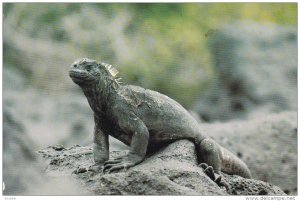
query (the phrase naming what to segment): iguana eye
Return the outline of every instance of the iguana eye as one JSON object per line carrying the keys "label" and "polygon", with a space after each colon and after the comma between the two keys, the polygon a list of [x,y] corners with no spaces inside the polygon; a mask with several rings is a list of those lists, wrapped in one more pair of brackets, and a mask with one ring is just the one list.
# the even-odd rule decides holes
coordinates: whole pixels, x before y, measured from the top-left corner
{"label": "iguana eye", "polygon": [[92,65],[88,65],[84,68],[86,68],[86,70],[90,71],[92,69]]}

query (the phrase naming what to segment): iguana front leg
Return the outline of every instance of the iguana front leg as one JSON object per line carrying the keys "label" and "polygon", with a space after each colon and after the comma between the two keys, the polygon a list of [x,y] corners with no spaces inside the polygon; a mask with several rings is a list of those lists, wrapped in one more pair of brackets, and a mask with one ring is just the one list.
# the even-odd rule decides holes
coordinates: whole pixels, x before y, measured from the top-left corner
{"label": "iguana front leg", "polygon": [[109,148],[108,135],[102,132],[99,126],[99,120],[95,115],[94,119],[95,121],[94,134],[94,138],[93,151],[95,164],[90,167],[89,170],[94,172],[98,172],[101,170],[104,163],[106,161],[109,159]]}
{"label": "iguana front leg", "polygon": [[118,123],[122,130],[129,135],[132,135],[131,143],[129,152],[126,156],[105,162],[103,171],[105,172],[106,171],[111,172],[120,169],[126,169],[135,165],[141,162],[142,162],[145,157],[147,149],[149,137],[149,133],[147,128],[141,119],[140,119],[132,113],[120,112],[119,111]]}

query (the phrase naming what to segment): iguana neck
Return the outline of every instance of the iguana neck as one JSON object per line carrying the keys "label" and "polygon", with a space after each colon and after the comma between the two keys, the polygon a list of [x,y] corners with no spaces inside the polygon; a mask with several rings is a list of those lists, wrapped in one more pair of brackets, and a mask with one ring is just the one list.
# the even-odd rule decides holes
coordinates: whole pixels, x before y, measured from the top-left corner
{"label": "iguana neck", "polygon": [[87,87],[82,87],[82,89],[87,99],[89,104],[93,111],[97,116],[101,116],[106,114],[107,110],[114,101],[114,100],[117,95],[118,88],[120,87],[114,80],[107,78],[103,80],[99,80],[99,82]]}

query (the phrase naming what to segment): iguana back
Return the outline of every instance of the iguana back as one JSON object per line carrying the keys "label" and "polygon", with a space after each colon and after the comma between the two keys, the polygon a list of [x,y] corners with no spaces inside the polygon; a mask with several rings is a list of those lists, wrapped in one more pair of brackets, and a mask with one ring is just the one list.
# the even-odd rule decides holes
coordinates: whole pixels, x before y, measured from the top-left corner
{"label": "iguana back", "polygon": [[118,92],[129,105],[132,111],[144,122],[148,129],[150,134],[150,140],[154,142],[157,141],[163,141],[181,139],[186,139],[203,138],[207,136],[202,132],[198,123],[184,107],[174,100],[165,95],[161,94],[161,93],[140,87],[131,85],[126,85],[121,87],[120,87]]}

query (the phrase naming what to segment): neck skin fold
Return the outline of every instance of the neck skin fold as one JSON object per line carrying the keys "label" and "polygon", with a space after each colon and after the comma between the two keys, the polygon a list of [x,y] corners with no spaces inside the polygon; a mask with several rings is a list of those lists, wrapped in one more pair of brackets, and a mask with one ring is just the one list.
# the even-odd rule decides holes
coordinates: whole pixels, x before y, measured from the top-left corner
{"label": "neck skin fold", "polygon": [[109,77],[106,76],[99,80],[98,83],[94,83],[90,85],[81,87],[85,95],[92,110],[98,115],[98,114],[105,115],[108,107],[108,105],[113,103],[114,97],[116,97],[118,88],[119,88],[119,84],[117,84],[113,78]]}

